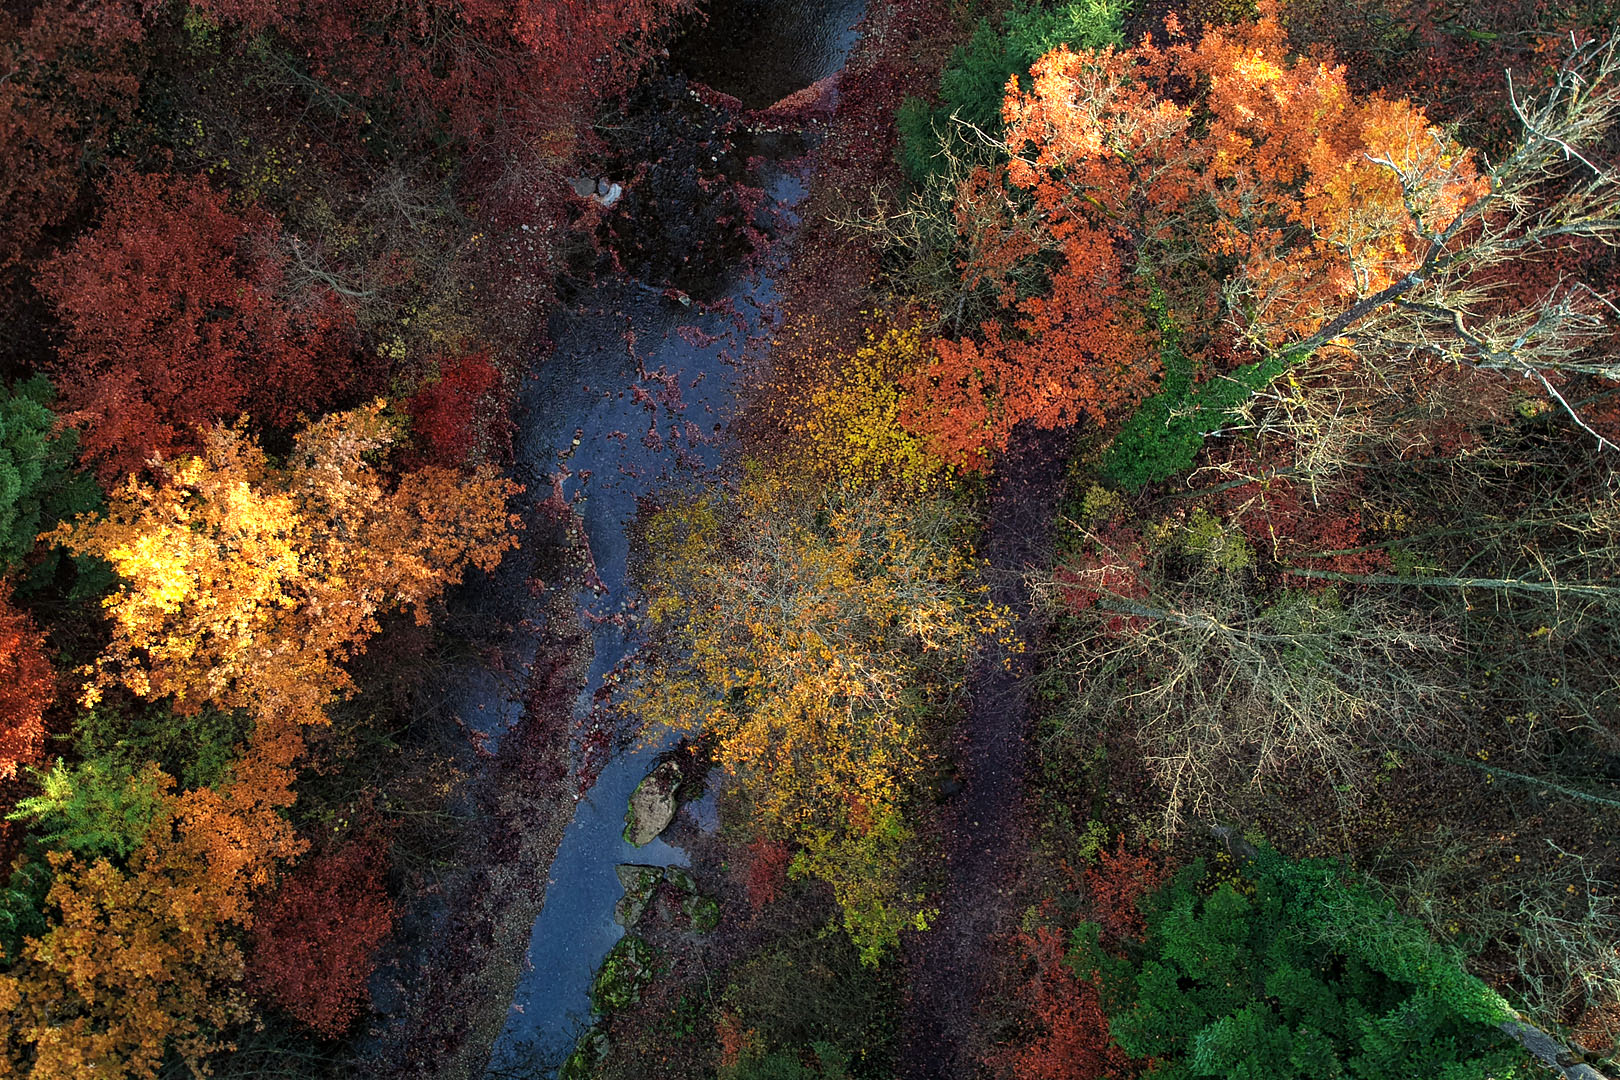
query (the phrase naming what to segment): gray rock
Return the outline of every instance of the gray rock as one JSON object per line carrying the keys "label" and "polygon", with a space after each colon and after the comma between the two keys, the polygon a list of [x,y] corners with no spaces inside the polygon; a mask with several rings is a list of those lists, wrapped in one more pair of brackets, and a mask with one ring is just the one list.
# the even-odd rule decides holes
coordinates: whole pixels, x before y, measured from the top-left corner
{"label": "gray rock", "polygon": [[616,922],[628,931],[633,930],[645,913],[650,900],[650,894],[638,895],[628,893],[615,902],[613,918]]}
{"label": "gray rock", "polygon": [[627,893],[651,891],[664,876],[665,868],[661,866],[629,863],[621,863],[616,866],[616,874],[623,890]]}
{"label": "gray rock", "polygon": [[578,177],[567,180],[568,187],[579,197],[593,201],[605,208],[610,208],[617,203],[624,193],[623,185],[603,177]]}
{"label": "gray rock", "polygon": [[665,868],[658,866],[625,863],[616,866],[616,874],[626,894],[615,903],[613,919],[628,930],[633,929],[645,912],[658,886],[665,879]]}
{"label": "gray rock", "polygon": [[680,786],[681,774],[679,766],[672,760],[661,764],[642,780],[630,797],[623,836],[626,841],[637,847],[644,846],[664,831],[674,818],[677,808],[676,796]]}

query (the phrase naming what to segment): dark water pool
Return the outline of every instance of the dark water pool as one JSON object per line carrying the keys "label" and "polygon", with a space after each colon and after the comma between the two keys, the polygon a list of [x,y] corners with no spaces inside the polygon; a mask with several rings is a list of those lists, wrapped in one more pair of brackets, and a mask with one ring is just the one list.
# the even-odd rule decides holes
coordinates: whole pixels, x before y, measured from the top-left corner
{"label": "dark water pool", "polygon": [[696,23],[683,37],[676,49],[680,65],[691,77],[738,98],[749,108],[763,108],[839,70],[856,39],[855,25],[865,10],[865,0],[714,0],[702,6],[707,20]]}

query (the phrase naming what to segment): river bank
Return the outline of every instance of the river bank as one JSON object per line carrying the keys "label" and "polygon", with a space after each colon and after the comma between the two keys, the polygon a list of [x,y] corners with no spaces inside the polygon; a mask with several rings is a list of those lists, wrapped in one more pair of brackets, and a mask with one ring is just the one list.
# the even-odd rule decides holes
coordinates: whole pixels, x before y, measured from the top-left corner
{"label": "river bank", "polygon": [[[631,527],[638,505],[665,485],[712,476],[727,458],[740,357],[757,354],[778,298],[772,279],[783,269],[786,247],[774,245],[760,257],[737,266],[711,303],[614,275],[581,290],[549,322],[550,355],[526,378],[515,406],[514,471],[530,490],[525,551],[478,592],[477,607],[498,612],[513,627],[495,663],[470,663],[446,693],[445,709],[467,731],[478,760],[463,811],[488,824],[460,855],[463,867],[452,886],[408,915],[393,958],[373,982],[374,1001],[387,1022],[370,1055],[377,1075],[463,1077],[512,1074],[515,1062],[531,1062],[534,1076],[559,1060],[590,1016],[587,992],[594,969],[623,931],[612,920],[621,889],[613,868],[624,861],[664,865],[686,862],[685,854],[660,840],[636,850],[621,839],[626,798],[662,748],[655,742],[624,750],[602,707],[615,670],[635,641],[635,604],[628,579]],[[805,86],[830,76],[853,39],[844,8],[785,3],[794,26],[817,25],[812,47],[794,51],[791,65],[753,54],[761,72],[779,81],[785,70]],[[755,213],[760,232],[785,236],[797,222],[791,208],[805,196],[802,161],[775,165],[755,158],[764,196]],[[763,149],[794,150],[815,126],[814,110],[790,107],[752,116]]]}

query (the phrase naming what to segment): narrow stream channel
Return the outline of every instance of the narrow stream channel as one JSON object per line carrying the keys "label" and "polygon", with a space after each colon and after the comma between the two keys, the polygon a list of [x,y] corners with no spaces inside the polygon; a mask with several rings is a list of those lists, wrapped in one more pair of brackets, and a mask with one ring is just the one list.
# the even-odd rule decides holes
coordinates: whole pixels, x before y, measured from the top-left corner
{"label": "narrow stream channel", "polygon": [[[780,248],[751,273],[738,272],[718,305],[686,307],[639,282],[603,281],[554,318],[550,328],[556,350],[521,393],[515,451],[521,473],[550,476],[569,446],[567,495],[584,490],[582,513],[600,584],[581,593],[580,607],[593,627],[595,658],[575,715],[583,717],[604,677],[624,659],[634,640],[622,625],[599,618],[612,615],[634,596],[627,579],[630,525],[639,501],[676,477],[721,467],[728,449],[730,418],[739,376],[734,361],[766,326],[778,298],[773,282],[782,265]],[[685,853],[659,839],[639,849],[621,839],[627,799],[662,748],[649,744],[611,759],[575,812],[551,869],[543,909],[532,930],[525,968],[491,1059],[488,1076],[534,1075],[531,1063],[557,1063],[589,1022],[588,989],[596,967],[623,933],[612,913],[622,891],[614,868],[620,863],[683,864]],[[766,105],[839,70],[852,45],[864,0],[716,0],[707,25],[689,32],[676,56],[692,75],[756,107]],[[493,740],[516,718],[517,705],[498,694],[493,675],[472,677],[456,696]],[[793,223],[792,209],[806,193],[803,181],[788,171],[775,170],[766,177],[771,210]]]}

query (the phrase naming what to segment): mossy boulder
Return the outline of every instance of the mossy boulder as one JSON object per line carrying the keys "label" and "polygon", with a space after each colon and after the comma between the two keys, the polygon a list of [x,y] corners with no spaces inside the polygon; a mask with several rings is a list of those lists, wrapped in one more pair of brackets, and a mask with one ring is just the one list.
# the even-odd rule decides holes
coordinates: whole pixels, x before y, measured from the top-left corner
{"label": "mossy boulder", "polygon": [[641,781],[629,799],[623,836],[626,841],[637,847],[644,846],[661,834],[674,819],[678,805],[677,798],[682,779],[681,769],[675,761],[664,761]]}
{"label": "mossy boulder", "polygon": [[594,1026],[583,1035],[558,1072],[558,1080],[592,1080],[597,1074],[597,1070],[606,1059],[612,1045],[607,1033]]}
{"label": "mossy boulder", "polygon": [[643,939],[628,934],[616,944],[604,960],[591,986],[590,995],[593,1010],[597,1015],[606,1016],[636,1004],[657,973],[657,951]]}
{"label": "mossy boulder", "polygon": [[690,895],[683,901],[682,910],[689,920],[692,930],[697,933],[707,933],[718,927],[720,916],[719,903],[713,898],[700,895]]}
{"label": "mossy boulder", "polygon": [[616,866],[616,872],[625,894],[615,905],[614,914],[615,921],[629,930],[640,920],[658,887],[666,878],[667,870],[663,867],[629,863]]}
{"label": "mossy boulder", "polygon": [[648,912],[653,911],[654,921],[663,924],[677,923],[683,916],[694,932],[707,934],[719,923],[719,906],[717,900],[700,894],[695,880],[687,868],[626,863],[616,866],[616,874],[626,894],[615,904],[614,919],[628,930],[634,930]]}

